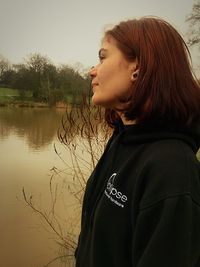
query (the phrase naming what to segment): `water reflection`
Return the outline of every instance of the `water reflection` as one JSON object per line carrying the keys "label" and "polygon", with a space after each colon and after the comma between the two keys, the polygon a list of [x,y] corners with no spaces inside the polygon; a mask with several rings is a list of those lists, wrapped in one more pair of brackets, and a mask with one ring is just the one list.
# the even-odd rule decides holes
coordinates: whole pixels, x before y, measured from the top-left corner
{"label": "water reflection", "polygon": [[[22,194],[22,188],[25,188],[26,196],[33,196],[31,199],[39,209],[44,210],[46,214],[55,214],[55,223],[58,230],[62,232],[67,239],[76,242],[79,230],[81,201],[86,179],[93,169],[104,147],[106,137],[103,125],[99,123],[101,114],[97,110],[83,109],[69,109],[66,116],[64,109],[35,108],[23,108],[5,107],[0,109],[0,180],[1,184],[0,191],[0,214],[5,215],[0,218],[0,248],[0,266],[11,267],[42,267],[57,256],[58,244],[53,241],[57,238],[47,226],[35,213],[24,205]],[[70,264],[57,261],[49,265],[52,267],[60,267],[73,266],[73,256]],[[61,128],[59,132],[65,145],[58,141],[57,136],[57,131],[59,127]],[[65,130],[60,127],[63,115],[65,115],[63,125]],[[54,152],[54,142],[59,155]],[[49,170],[56,170],[52,180],[52,172]],[[20,202],[16,200],[16,195],[22,201]],[[41,231],[41,225],[47,227]],[[66,253],[61,251],[61,255]]]}
{"label": "water reflection", "polygon": [[29,148],[33,150],[38,150],[42,149],[50,144],[54,138],[57,133],[57,130],[61,122],[61,119],[64,114],[65,110],[63,109],[38,108],[26,108],[6,107],[2,107],[0,110],[0,140],[6,140],[9,136],[14,134],[25,139]]}
{"label": "water reflection", "polygon": [[[58,245],[54,240],[54,235],[44,228],[42,220],[33,211],[26,207],[22,197],[22,188],[26,189],[27,194],[31,194],[37,206],[48,210],[51,205],[51,199],[49,193],[49,187],[50,169],[55,166],[62,168],[63,164],[54,152],[53,143],[60,144],[57,139],[57,130],[61,123],[61,119],[65,112],[65,109],[33,108],[25,108],[3,107],[0,110],[0,181],[1,185],[0,190],[0,233],[1,237],[0,242],[0,266],[9,267],[42,267],[57,256]],[[67,200],[67,204],[75,204],[72,196],[66,190],[59,199],[58,207],[57,211],[61,214],[63,218],[70,218],[70,210],[68,206],[63,209],[62,201]],[[67,188],[69,186],[68,177],[63,174],[63,180],[55,176],[55,184],[65,182]],[[52,267],[67,266],[57,261],[49,266]],[[63,152],[63,156],[68,162],[67,153]],[[69,229],[66,223],[64,229]]]}

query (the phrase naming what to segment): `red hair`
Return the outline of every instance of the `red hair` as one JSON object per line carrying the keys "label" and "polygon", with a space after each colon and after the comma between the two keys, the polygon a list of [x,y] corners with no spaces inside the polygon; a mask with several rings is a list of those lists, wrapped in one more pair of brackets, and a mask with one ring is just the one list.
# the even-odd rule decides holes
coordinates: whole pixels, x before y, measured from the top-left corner
{"label": "red hair", "polygon": [[[178,123],[183,126],[189,126],[196,121],[200,122],[200,89],[199,84],[192,71],[190,60],[190,54],[186,44],[178,32],[167,22],[159,18],[147,17],[140,18],[121,22],[112,29],[105,32],[105,38],[113,37],[116,41],[118,47],[127,59],[133,62],[137,57],[139,68],[139,74],[137,79],[133,86],[128,106],[125,111],[125,117],[129,120],[136,120],[137,124],[149,121],[164,121],[170,123]],[[113,125],[117,119],[115,111],[111,110],[106,110],[106,119],[109,125]]]}

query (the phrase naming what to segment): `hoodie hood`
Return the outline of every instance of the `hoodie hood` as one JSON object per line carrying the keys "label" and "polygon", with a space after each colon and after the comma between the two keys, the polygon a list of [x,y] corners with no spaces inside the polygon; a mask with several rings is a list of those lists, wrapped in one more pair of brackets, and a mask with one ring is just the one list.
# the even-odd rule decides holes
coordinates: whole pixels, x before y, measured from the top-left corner
{"label": "hoodie hood", "polygon": [[119,140],[119,142],[125,145],[138,144],[145,143],[162,140],[169,139],[175,139],[180,140],[188,144],[191,148],[195,154],[196,154],[200,147],[200,126],[195,126],[190,128],[182,127],[178,127],[158,126],[150,124],[141,124],[125,125],[121,122],[116,126],[115,133],[120,135]]}

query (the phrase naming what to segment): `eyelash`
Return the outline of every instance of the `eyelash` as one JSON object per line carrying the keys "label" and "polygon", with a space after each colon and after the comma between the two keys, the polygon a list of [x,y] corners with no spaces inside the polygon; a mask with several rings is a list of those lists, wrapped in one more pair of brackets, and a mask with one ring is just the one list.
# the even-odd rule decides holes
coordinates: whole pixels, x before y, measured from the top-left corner
{"label": "eyelash", "polygon": [[102,62],[105,58],[105,56],[101,55],[99,57],[100,62]]}

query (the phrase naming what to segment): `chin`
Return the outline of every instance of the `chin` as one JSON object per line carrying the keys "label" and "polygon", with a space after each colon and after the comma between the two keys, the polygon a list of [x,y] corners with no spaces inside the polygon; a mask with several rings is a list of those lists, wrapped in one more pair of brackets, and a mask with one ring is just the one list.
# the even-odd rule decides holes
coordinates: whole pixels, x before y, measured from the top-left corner
{"label": "chin", "polygon": [[102,103],[102,102],[92,98],[92,103],[96,106],[104,106]]}
{"label": "chin", "polygon": [[107,99],[100,97],[99,96],[94,94],[92,97],[92,103],[97,106],[100,106],[106,108],[112,108],[112,101],[110,101]]}
{"label": "chin", "polygon": [[92,103],[95,105],[101,106],[102,104],[102,102],[100,98],[96,96],[95,97],[95,93],[92,97]]}

